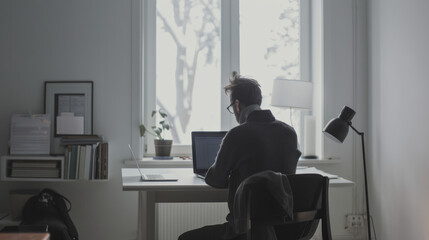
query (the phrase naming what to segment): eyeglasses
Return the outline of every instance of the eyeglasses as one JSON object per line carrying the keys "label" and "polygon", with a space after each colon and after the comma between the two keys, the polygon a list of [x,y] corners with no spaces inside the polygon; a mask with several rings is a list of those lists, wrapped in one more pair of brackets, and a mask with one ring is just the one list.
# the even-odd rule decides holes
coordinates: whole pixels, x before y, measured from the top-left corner
{"label": "eyeglasses", "polygon": [[235,102],[231,103],[226,109],[232,114],[234,114],[233,110],[229,109],[234,105]]}

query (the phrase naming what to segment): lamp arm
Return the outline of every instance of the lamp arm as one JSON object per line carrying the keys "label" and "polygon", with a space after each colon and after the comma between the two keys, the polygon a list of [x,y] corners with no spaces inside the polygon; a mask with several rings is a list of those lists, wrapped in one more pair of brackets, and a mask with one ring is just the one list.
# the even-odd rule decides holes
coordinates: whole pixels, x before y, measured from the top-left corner
{"label": "lamp arm", "polygon": [[357,129],[352,126],[352,122],[348,122],[348,124],[357,134],[362,136],[363,138],[364,133],[363,132],[359,132]]}

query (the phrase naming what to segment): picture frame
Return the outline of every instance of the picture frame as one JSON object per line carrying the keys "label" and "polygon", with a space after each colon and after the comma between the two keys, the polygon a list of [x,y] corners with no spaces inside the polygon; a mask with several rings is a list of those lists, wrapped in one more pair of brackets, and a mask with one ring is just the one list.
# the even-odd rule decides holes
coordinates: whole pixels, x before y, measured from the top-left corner
{"label": "picture frame", "polygon": [[92,135],[93,131],[93,81],[45,81],[45,101],[44,110],[45,114],[50,114],[51,126],[51,154],[61,154],[64,152],[64,148],[60,144],[60,140],[62,136],[75,135]]}

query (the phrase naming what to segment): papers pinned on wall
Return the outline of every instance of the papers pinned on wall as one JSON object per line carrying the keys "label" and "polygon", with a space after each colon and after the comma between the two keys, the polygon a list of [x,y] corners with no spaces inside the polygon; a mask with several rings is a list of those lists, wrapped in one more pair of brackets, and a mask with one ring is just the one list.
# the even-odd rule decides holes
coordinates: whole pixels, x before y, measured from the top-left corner
{"label": "papers pinned on wall", "polygon": [[51,122],[49,114],[14,114],[11,119],[11,129],[10,152],[11,155],[49,155],[50,151],[50,136]]}

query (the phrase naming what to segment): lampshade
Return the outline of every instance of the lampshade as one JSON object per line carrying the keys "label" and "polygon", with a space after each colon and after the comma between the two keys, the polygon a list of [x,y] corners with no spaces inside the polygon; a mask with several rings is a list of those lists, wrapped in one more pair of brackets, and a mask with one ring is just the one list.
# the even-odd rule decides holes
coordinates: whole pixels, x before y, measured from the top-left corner
{"label": "lampshade", "polygon": [[351,124],[351,121],[355,114],[354,110],[346,106],[345,105],[337,119],[335,118],[329,121],[327,125],[325,127],[323,131],[327,137],[331,139],[336,142],[342,143],[345,139],[348,133],[350,124]]}
{"label": "lampshade", "polygon": [[307,81],[294,80],[282,79],[275,79],[273,85],[272,98],[271,105],[278,107],[287,107],[296,108],[311,109],[312,105],[312,101],[313,91],[312,83]]}

